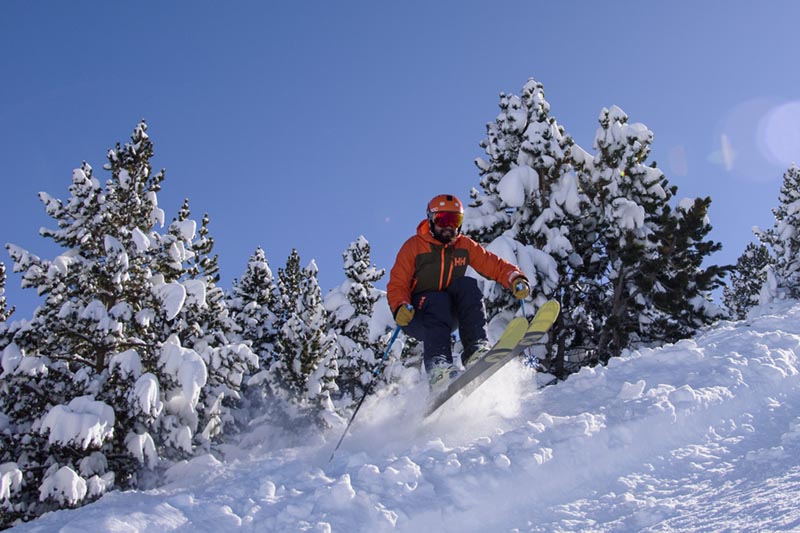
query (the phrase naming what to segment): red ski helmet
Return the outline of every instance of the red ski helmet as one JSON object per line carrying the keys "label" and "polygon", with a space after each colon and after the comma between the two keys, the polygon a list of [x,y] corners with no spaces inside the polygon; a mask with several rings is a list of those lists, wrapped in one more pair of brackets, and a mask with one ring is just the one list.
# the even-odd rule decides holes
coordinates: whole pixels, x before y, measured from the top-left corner
{"label": "red ski helmet", "polygon": [[435,223],[444,226],[451,226],[456,228],[460,228],[463,221],[463,214],[464,212],[463,205],[459,199],[452,195],[437,195],[428,203],[427,210],[427,217],[432,229]]}
{"label": "red ski helmet", "polygon": [[436,195],[428,204],[427,209],[427,215],[430,217],[433,213],[440,212],[454,212],[462,214],[464,213],[463,205],[459,199],[452,195],[443,195]]}

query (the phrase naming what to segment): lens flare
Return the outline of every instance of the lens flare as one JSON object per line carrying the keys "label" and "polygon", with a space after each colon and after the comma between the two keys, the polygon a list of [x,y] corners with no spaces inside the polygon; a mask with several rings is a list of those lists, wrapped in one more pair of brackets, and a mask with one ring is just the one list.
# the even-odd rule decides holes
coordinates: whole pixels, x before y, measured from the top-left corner
{"label": "lens flare", "polygon": [[[739,103],[727,112],[718,125],[714,134],[714,150],[709,156],[709,161],[719,165],[731,176],[748,181],[757,182],[773,181],[782,175],[781,166],[777,164],[775,157],[768,157],[766,147],[772,143],[765,140],[773,136],[766,134],[767,129],[765,119],[781,103],[765,98],[756,98]],[[776,148],[769,148],[773,153]]]}
{"label": "lens flare", "polygon": [[795,163],[800,162],[800,101],[794,101],[777,106],[769,111],[760,124],[758,137],[760,149],[771,163],[784,169]]}

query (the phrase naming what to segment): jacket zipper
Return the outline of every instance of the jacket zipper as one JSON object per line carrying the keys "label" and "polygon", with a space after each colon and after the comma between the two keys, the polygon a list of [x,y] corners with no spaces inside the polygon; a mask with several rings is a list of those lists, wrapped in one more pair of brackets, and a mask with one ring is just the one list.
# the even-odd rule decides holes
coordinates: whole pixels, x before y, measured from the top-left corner
{"label": "jacket zipper", "polygon": [[439,291],[443,291],[444,289],[444,284],[445,262],[445,248],[443,245],[441,252],[441,259],[440,276],[440,280]]}
{"label": "jacket zipper", "polygon": [[[452,277],[454,266],[452,259],[449,262],[449,269],[447,268],[446,263],[446,252],[447,246],[442,246],[441,259],[440,280],[439,291],[443,291],[447,287],[448,287]],[[447,277],[445,280],[445,272],[447,269]]]}
{"label": "jacket zipper", "polygon": [[450,285],[450,280],[453,279],[453,260],[451,257],[450,262],[450,270],[447,274],[447,284],[444,286],[449,287]]}

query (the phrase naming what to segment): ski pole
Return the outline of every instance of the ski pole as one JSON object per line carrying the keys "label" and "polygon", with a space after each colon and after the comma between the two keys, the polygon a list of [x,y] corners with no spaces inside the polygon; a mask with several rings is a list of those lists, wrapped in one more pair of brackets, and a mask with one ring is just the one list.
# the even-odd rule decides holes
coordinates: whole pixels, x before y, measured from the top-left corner
{"label": "ski pole", "polygon": [[391,337],[381,360],[373,372],[373,376],[366,388],[363,395],[357,405],[347,424],[345,429],[330,457],[328,462],[332,461],[334,455],[339,448],[364,401],[371,389],[376,377],[378,376],[387,357],[391,348],[397,337],[402,327],[398,325],[395,329]]}

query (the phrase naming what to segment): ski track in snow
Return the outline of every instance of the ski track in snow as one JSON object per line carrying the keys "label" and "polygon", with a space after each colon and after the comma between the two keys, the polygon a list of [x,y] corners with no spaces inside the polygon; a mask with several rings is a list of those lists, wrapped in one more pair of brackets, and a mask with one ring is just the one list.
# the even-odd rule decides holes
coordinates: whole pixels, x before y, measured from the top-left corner
{"label": "ski track in snow", "polygon": [[745,322],[724,322],[690,339],[657,349],[643,349],[613,360],[605,368],[585,369],[561,383],[536,392],[532,386],[532,372],[513,362],[465,400],[451,402],[429,420],[420,419],[426,397],[424,384],[368,399],[332,463],[327,461],[343,427],[296,443],[269,427],[259,427],[235,445],[226,445],[224,462],[205,455],[173,470],[174,482],[149,492],[112,493],[82,509],[52,513],[11,531],[61,531],[67,533],[91,531],[468,531],[649,531],[800,531],[800,395],[799,390],[800,306],[784,302]]}

